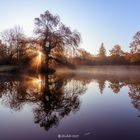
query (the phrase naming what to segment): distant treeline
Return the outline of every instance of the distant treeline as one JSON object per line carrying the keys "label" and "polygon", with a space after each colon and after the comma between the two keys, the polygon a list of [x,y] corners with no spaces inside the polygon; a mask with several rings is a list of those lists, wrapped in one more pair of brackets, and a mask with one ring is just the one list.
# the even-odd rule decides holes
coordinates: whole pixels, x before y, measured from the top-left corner
{"label": "distant treeline", "polygon": [[[59,66],[61,63],[61,65],[65,64],[66,65],[123,65],[140,64],[140,48],[139,50],[140,42],[140,32],[137,32],[134,37],[133,41],[130,45],[130,52],[124,52],[119,44],[115,45],[110,51],[109,49],[110,54],[108,55],[107,55],[105,47],[103,43],[101,45],[99,49],[98,55],[94,55],[90,53],[83,49],[77,48],[78,49],[72,51],[68,49],[67,51],[63,50],[59,51],[56,49],[54,54],[57,61],[57,62],[61,62],[57,65]],[[0,39],[0,63],[1,65],[10,64],[28,64],[35,54],[33,54],[27,55],[27,50],[28,52],[29,48],[35,49],[38,45],[35,40],[25,37],[20,27],[16,27],[5,31],[1,34],[2,38],[2,42]]]}
{"label": "distant treeline", "polygon": [[79,50],[77,56],[73,57],[73,59],[71,61],[76,65],[139,65],[140,63],[140,32],[137,32],[133,38],[133,42],[130,45],[130,52],[124,52],[119,44],[115,45],[111,50],[108,51],[110,52],[108,56],[106,53],[106,50],[103,43],[102,43],[100,48],[99,49],[98,54],[96,56],[82,49]]}

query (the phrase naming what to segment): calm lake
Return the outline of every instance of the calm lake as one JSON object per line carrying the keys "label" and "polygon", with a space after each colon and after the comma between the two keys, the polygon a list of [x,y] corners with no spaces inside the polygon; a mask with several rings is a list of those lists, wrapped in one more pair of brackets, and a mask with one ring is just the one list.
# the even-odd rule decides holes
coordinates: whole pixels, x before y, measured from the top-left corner
{"label": "calm lake", "polygon": [[126,66],[128,67],[119,66],[103,67],[91,67],[81,68],[74,70],[60,70],[52,75],[21,75],[0,74],[0,140],[48,140],[63,139],[98,140],[140,140],[140,67],[136,66]]}

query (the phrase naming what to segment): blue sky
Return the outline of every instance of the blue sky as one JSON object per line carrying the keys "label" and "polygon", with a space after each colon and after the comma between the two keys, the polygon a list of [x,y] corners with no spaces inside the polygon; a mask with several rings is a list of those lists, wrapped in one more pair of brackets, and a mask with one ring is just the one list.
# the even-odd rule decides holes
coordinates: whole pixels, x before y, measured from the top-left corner
{"label": "blue sky", "polygon": [[58,14],[66,25],[71,27],[72,29],[76,29],[80,32],[82,36],[82,40],[81,47],[92,53],[96,54],[102,42],[103,42],[107,50],[111,49],[115,44],[121,44],[123,51],[129,51],[129,45],[132,40],[132,38],[136,32],[140,30],[140,0],[10,0],[4,0],[0,2],[0,31],[4,31],[2,30],[13,27],[15,25],[21,25],[23,28],[26,34],[31,35],[34,25],[34,18],[37,17],[46,10],[48,10],[54,14]]}

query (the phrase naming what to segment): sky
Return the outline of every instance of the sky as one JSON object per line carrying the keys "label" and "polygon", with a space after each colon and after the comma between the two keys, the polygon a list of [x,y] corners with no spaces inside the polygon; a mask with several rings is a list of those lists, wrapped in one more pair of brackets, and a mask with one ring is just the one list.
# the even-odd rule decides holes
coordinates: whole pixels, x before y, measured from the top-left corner
{"label": "sky", "polygon": [[120,44],[120,45],[124,51],[129,51],[130,49],[129,47],[135,33],[140,30],[140,0],[0,0],[0,32],[13,27],[16,25],[20,25],[24,31],[28,35],[32,35],[34,27],[34,18],[39,16],[42,12],[43,14],[47,9],[53,14],[59,15],[63,23],[72,28],[72,30],[77,29],[81,34],[82,38],[82,42],[79,46],[94,54],[97,54],[102,42],[103,42],[106,49],[109,50],[116,44]]}

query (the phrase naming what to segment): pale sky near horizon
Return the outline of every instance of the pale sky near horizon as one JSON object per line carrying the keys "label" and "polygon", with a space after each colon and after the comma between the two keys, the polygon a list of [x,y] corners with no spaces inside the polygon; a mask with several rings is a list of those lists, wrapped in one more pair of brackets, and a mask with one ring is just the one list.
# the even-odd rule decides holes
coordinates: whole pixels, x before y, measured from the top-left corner
{"label": "pale sky near horizon", "polygon": [[97,54],[99,47],[103,41],[107,50],[109,50],[116,44],[120,44],[124,51],[129,51],[129,46],[135,33],[140,30],[140,0],[10,0],[0,0],[0,32],[8,28],[14,27],[16,25],[20,25],[24,30],[27,35],[31,35],[33,30],[34,24],[34,18],[39,16],[42,13],[47,10],[54,14],[58,14],[62,20],[62,22],[71,27],[71,29],[77,29],[81,33],[82,37],[82,42],[80,46],[88,51],[92,53]]}

